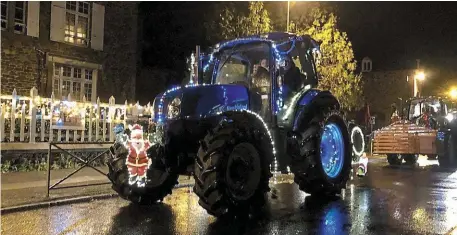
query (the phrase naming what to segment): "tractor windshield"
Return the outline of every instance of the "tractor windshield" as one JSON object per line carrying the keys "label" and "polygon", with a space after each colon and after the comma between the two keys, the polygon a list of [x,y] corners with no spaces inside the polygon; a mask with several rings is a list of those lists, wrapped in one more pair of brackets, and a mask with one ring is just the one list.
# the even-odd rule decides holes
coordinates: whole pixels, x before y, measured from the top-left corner
{"label": "tractor windshield", "polygon": [[[256,44],[248,43],[250,44],[236,45],[233,47],[225,49],[215,54],[215,59],[212,63],[208,64],[204,71],[203,78],[204,83],[210,83],[214,78],[214,83],[219,84],[239,84],[251,88],[254,86],[269,86],[270,82],[269,69],[270,46],[266,43],[254,43]],[[215,77],[213,78],[214,73]]]}
{"label": "tractor windshield", "polygon": [[412,120],[417,118],[425,114],[429,115],[434,116],[441,113],[443,111],[442,108],[443,108],[440,103],[439,100],[412,100],[411,103],[409,113],[409,120]]}

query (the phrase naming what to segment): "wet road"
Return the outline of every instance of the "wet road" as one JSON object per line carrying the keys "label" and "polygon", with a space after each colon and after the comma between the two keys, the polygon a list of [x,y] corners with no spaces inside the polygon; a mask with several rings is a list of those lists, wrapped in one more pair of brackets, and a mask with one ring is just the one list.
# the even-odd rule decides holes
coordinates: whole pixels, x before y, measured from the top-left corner
{"label": "wet road", "polygon": [[295,184],[282,183],[275,186],[277,198],[269,195],[269,203],[261,217],[239,220],[217,220],[199,207],[197,197],[187,188],[178,189],[161,204],[148,207],[138,207],[118,198],[87,203],[61,206],[24,212],[20,212],[3,215],[1,221],[3,234],[120,234],[291,234],[447,234],[457,225],[457,171],[440,169],[435,161],[420,160],[417,166],[403,166],[396,168],[387,166],[384,159],[370,159],[368,175],[364,178],[353,178],[341,198],[327,201],[311,197],[299,191]]}

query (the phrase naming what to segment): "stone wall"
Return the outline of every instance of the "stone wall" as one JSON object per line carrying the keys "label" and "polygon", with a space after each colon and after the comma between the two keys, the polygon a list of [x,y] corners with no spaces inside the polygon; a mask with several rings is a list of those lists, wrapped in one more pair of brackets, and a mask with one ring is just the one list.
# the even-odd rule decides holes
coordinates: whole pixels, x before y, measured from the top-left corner
{"label": "stone wall", "polygon": [[[49,97],[52,89],[51,83],[52,64],[45,59],[50,56],[56,56],[75,60],[103,65],[97,81],[97,94],[103,102],[107,102],[110,96],[114,95],[118,102],[122,102],[126,99],[135,100],[135,85],[138,59],[137,50],[138,3],[133,2],[99,2],[105,6],[104,42],[104,51],[97,51],[90,48],[55,42],[50,40],[51,2],[40,2],[40,34],[38,38],[17,34],[11,31],[2,31],[1,38],[1,94],[11,94],[15,87],[19,95],[28,95],[31,88],[37,85],[37,81],[40,80],[39,93],[43,96]],[[39,66],[39,58],[45,58],[44,66]],[[38,50],[44,52],[44,57],[37,56]],[[41,79],[38,75],[41,67]]]}

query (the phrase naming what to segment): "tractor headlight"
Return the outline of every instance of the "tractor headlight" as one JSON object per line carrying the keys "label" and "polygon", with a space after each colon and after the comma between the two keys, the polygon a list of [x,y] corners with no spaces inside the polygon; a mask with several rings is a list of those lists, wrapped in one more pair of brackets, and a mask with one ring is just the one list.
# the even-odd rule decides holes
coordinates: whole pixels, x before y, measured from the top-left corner
{"label": "tractor headlight", "polygon": [[452,113],[448,113],[446,116],[446,119],[450,122],[455,118],[453,114]]}
{"label": "tractor headlight", "polygon": [[176,97],[169,103],[168,108],[168,115],[167,115],[170,119],[178,117],[178,116],[180,113],[180,108],[181,102],[180,98]]}

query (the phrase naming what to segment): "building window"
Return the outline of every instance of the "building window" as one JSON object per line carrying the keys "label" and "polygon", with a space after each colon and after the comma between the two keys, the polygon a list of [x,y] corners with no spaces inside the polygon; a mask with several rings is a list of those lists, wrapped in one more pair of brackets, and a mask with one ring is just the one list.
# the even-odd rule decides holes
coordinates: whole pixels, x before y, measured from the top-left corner
{"label": "building window", "polygon": [[17,1],[19,2],[15,2],[15,6],[14,25],[14,32],[19,33],[24,33],[25,31],[25,20],[26,12],[25,14],[26,8],[26,2],[21,2]]}
{"label": "building window", "polygon": [[8,9],[7,6],[8,6],[8,2],[4,1],[1,1],[1,28],[2,30],[7,28]]}
{"label": "building window", "polygon": [[364,59],[363,57],[362,64],[362,72],[371,72],[372,70],[372,60],[367,57],[365,57]]}
{"label": "building window", "polygon": [[80,102],[83,98],[85,96],[88,101],[92,100],[92,96],[93,92],[92,88],[95,81],[93,78],[93,69],[72,66],[63,64],[55,63],[54,66],[53,91],[56,97],[66,100],[71,91],[73,99]]}
{"label": "building window", "polygon": [[89,26],[89,14],[90,6],[88,2],[82,2],[66,1],[66,14],[65,37],[65,41],[71,43],[88,46]]}

